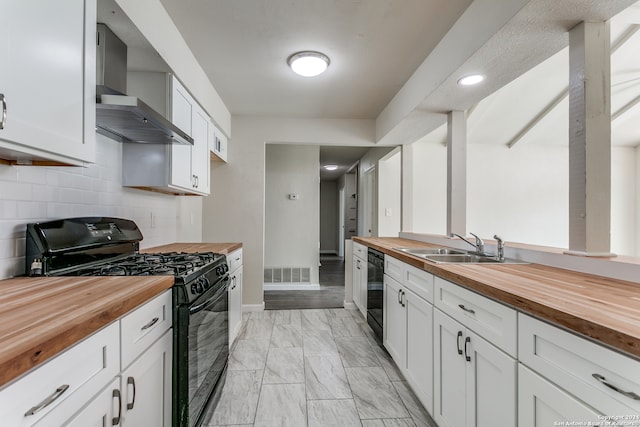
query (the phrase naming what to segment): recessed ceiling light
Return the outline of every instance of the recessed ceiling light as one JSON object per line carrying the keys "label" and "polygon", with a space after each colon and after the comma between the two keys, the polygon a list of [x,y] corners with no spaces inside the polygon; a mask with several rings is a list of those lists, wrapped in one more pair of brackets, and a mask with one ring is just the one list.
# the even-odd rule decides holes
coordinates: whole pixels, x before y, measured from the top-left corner
{"label": "recessed ceiling light", "polygon": [[473,74],[475,75],[471,75],[465,76],[459,79],[457,83],[461,85],[468,86],[475,85],[483,81],[485,76],[477,74]]}
{"label": "recessed ceiling light", "polygon": [[327,68],[330,62],[329,58],[325,55],[319,52],[311,51],[304,51],[293,54],[289,57],[287,61],[289,65],[295,73],[305,77],[313,77],[322,74]]}
{"label": "recessed ceiling light", "polygon": [[326,170],[331,171],[337,170],[338,169],[338,165],[332,164],[328,164],[323,166]]}

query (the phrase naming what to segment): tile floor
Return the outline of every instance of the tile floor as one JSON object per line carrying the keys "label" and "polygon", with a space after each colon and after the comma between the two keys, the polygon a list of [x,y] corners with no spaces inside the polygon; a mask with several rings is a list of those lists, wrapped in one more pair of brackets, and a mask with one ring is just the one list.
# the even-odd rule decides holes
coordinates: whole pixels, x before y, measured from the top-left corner
{"label": "tile floor", "polygon": [[230,357],[227,379],[219,403],[213,412],[207,415],[204,426],[276,426],[280,427],[355,426],[371,427],[420,426],[435,427],[434,423],[411,391],[387,353],[377,345],[365,320],[358,311],[339,309],[308,309],[304,310],[270,310],[244,314],[244,326]]}

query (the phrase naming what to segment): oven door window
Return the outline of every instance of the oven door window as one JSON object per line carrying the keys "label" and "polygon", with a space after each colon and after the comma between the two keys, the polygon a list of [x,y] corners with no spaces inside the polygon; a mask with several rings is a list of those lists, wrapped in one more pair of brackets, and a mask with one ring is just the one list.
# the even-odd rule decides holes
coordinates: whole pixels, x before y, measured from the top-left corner
{"label": "oven door window", "polygon": [[189,413],[190,426],[196,422],[214,387],[221,375],[227,362],[228,354],[228,305],[227,280],[222,286],[211,295],[208,291],[189,308],[188,346]]}

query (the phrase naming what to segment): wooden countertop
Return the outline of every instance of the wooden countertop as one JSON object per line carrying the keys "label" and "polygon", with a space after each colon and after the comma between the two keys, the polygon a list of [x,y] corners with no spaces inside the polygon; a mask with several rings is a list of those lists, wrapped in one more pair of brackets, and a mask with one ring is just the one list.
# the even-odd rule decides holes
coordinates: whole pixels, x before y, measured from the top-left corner
{"label": "wooden countertop", "polygon": [[164,252],[184,252],[188,253],[201,252],[213,252],[227,255],[236,250],[242,248],[242,243],[174,243],[140,250],[141,253]]}
{"label": "wooden countertop", "polygon": [[536,264],[517,265],[513,264],[436,264],[393,249],[397,247],[428,247],[436,245],[400,238],[372,238],[354,237],[353,240],[383,252],[400,260],[470,289],[519,310],[591,338],[636,358],[640,358],[640,284]]}
{"label": "wooden countertop", "polygon": [[173,276],[138,277],[68,277],[14,278],[0,281],[0,386],[14,379],[47,360],[173,286]]}

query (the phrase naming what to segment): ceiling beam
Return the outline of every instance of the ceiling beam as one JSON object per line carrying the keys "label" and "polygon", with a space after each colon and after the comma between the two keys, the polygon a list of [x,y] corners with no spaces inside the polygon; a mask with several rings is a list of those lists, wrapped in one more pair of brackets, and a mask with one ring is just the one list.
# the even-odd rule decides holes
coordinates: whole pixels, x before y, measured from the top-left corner
{"label": "ceiling beam", "polygon": [[545,117],[559,105],[563,101],[568,97],[569,93],[569,89],[567,88],[555,98],[539,113],[529,122],[509,141],[505,144],[510,148],[511,148],[518,142],[532,129]]}
{"label": "ceiling beam", "polygon": [[619,118],[621,116],[628,111],[640,103],[640,95],[629,102],[612,114],[611,119],[612,122]]}

